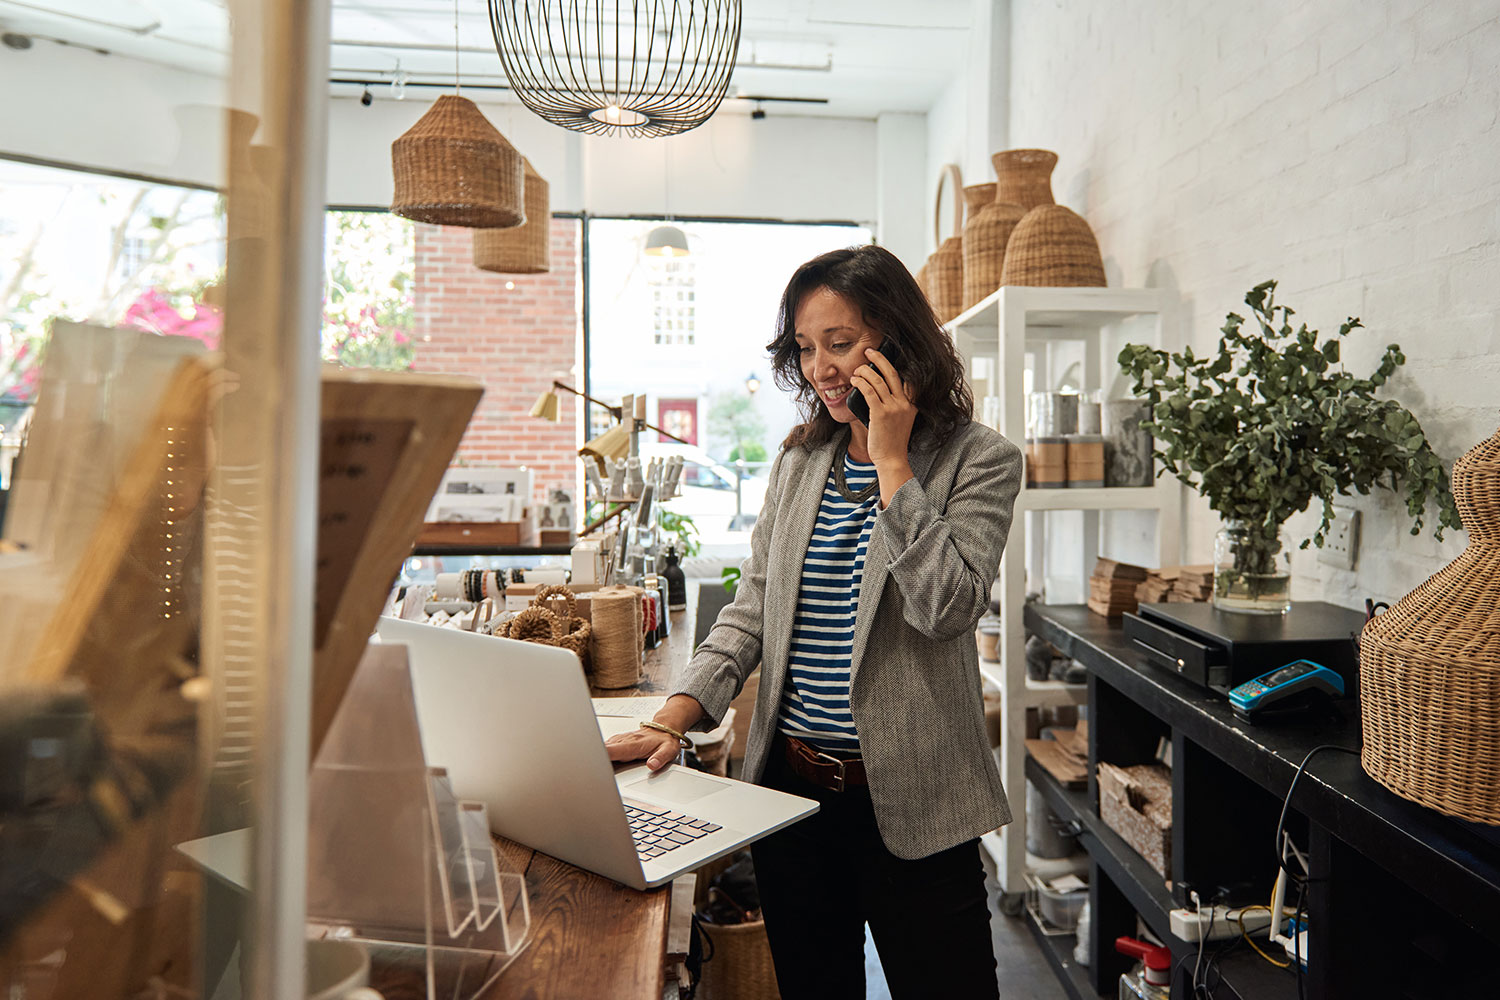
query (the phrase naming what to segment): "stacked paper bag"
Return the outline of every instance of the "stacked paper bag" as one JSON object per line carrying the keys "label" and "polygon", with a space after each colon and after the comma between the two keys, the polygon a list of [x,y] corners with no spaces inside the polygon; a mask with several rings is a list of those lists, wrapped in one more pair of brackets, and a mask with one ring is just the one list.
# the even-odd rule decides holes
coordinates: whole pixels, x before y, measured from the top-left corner
{"label": "stacked paper bag", "polygon": [[1212,596],[1213,566],[1204,565],[1166,567],[1148,570],[1146,578],[1138,584],[1136,592],[1137,601],[1142,604],[1168,602],[1205,602]]}
{"label": "stacked paper bag", "polygon": [[1138,605],[1137,590],[1139,585],[1147,579],[1149,573],[1145,568],[1100,557],[1090,578],[1088,605],[1091,610],[1107,617],[1118,617],[1127,612],[1134,612]]}

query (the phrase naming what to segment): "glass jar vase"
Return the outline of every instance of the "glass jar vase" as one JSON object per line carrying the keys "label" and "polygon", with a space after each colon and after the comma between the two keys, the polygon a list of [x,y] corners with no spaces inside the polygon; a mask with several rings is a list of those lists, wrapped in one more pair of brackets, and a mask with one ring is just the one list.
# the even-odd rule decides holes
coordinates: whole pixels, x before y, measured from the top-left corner
{"label": "glass jar vase", "polygon": [[1284,614],[1290,609],[1291,559],[1291,542],[1280,525],[1269,528],[1259,524],[1241,521],[1227,521],[1215,535],[1213,604],[1219,609],[1241,613],[1264,614]]}

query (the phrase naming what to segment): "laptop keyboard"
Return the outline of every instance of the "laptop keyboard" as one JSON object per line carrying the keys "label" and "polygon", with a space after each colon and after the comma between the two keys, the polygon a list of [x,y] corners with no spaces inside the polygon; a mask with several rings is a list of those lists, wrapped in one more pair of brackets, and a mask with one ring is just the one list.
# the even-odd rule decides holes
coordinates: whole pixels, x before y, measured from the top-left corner
{"label": "laptop keyboard", "polygon": [[626,800],[624,806],[639,858],[643,861],[651,860],[721,829],[719,826],[677,811]]}

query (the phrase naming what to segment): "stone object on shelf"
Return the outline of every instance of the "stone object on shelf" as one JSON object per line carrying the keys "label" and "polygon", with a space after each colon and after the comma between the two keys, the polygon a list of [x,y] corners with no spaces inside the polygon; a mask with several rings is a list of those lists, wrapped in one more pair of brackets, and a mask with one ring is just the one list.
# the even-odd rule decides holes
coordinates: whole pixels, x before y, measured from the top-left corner
{"label": "stone object on shelf", "polygon": [[1053,811],[1034,781],[1026,781],[1026,850],[1039,858],[1067,858],[1079,845],[1079,836],[1063,830],[1064,823]]}
{"label": "stone object on shelf", "polygon": [[1154,763],[1121,768],[1101,761],[1098,767],[1100,814],[1104,822],[1134,848],[1160,876],[1169,878],[1172,830],[1171,771],[1165,765]]}
{"label": "stone object on shelf", "polygon": [[1112,487],[1142,487],[1152,485],[1154,468],[1152,435],[1140,425],[1150,419],[1149,405],[1145,400],[1127,399],[1107,402],[1103,406],[1102,426],[1106,444],[1106,484]]}

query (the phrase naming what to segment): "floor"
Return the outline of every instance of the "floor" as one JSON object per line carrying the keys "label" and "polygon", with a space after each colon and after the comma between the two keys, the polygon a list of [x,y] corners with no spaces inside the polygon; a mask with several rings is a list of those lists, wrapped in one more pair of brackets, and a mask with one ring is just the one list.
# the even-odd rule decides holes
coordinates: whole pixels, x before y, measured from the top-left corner
{"label": "floor", "polygon": [[[994,866],[987,853],[980,851],[987,869],[987,884],[991,899],[991,926],[997,965],[997,976],[1000,1000],[1062,1000],[1067,996],[1025,923],[1026,917],[1006,917],[998,909],[999,885]],[[867,930],[866,947],[866,1000],[890,1000],[877,955]]]}

